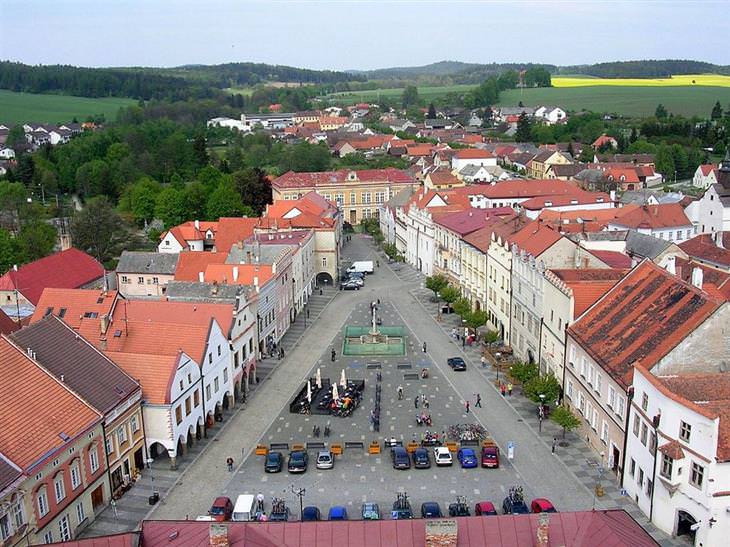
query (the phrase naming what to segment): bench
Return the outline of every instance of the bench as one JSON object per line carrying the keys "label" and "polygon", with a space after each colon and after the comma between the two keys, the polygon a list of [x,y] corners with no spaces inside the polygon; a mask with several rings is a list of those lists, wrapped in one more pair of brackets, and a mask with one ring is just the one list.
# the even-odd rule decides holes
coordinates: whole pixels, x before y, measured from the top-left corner
{"label": "bench", "polygon": [[478,447],[480,443],[479,442],[478,440],[462,440],[460,443],[461,446]]}
{"label": "bench", "polygon": [[412,367],[413,366],[409,363],[398,363],[397,365],[397,369],[411,369]]}
{"label": "bench", "polygon": [[325,444],[324,442],[320,442],[314,441],[316,442],[307,442],[306,445],[306,449],[309,450],[324,450],[325,448]]}
{"label": "bench", "polygon": [[364,450],[364,442],[360,441],[347,441],[346,440],[344,448],[347,450],[348,449],[360,448],[358,449]]}
{"label": "bench", "polygon": [[380,369],[382,368],[382,364],[378,362],[370,362],[372,363],[367,363],[366,368],[369,369]]}
{"label": "bench", "polygon": [[270,443],[269,448],[271,450],[289,450],[289,444],[287,443]]}
{"label": "bench", "polygon": [[419,373],[413,372],[409,372],[411,373],[404,373],[403,376],[404,380],[418,380],[420,377]]}

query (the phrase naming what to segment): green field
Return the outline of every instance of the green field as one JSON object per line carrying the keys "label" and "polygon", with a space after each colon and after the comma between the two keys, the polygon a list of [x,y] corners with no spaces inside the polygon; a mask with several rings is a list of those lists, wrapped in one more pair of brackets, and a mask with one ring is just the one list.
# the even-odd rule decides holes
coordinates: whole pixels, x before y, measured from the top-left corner
{"label": "green field", "polygon": [[[402,97],[403,88],[391,88],[389,89],[382,89],[334,93],[330,94],[324,98],[333,100],[346,105],[355,104],[359,102],[377,102],[380,97],[391,99]],[[420,97],[426,100],[431,100],[445,95],[449,93],[462,93],[472,89],[477,86],[470,84],[458,84],[460,85],[440,86],[424,86],[418,87],[418,92]]]}
{"label": "green field", "polygon": [[88,116],[93,116],[103,114],[107,120],[115,120],[119,107],[125,107],[136,103],[134,99],[118,98],[89,98],[61,95],[18,93],[4,90],[0,90],[0,123],[18,123],[29,122],[54,124],[71,122],[75,116],[81,122]]}
{"label": "green field", "polygon": [[663,104],[669,112],[689,116],[694,115],[708,117],[715,102],[719,100],[722,105],[728,105],[730,101],[730,87],[696,86],[661,87],[631,86],[584,86],[580,87],[517,89],[500,92],[500,106],[517,106],[521,100],[525,106],[536,106],[542,104],[559,106],[570,111],[588,110],[598,112],[615,113],[626,116],[652,116],[659,103]]}

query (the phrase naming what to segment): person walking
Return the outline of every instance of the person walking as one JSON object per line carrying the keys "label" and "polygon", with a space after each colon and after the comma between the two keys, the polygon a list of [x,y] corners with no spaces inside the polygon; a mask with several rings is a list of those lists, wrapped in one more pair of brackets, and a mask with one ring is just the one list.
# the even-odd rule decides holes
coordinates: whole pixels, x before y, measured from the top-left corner
{"label": "person walking", "polygon": [[505,384],[501,383],[500,384],[500,391],[502,396],[504,397],[506,392],[506,389]]}
{"label": "person walking", "polygon": [[233,470],[234,461],[233,458],[229,457],[228,457],[226,461],[228,472],[232,472]]}
{"label": "person walking", "polygon": [[480,359],[481,365],[482,368],[486,368],[487,365],[486,358],[483,354]]}
{"label": "person walking", "polygon": [[481,400],[481,396],[478,392],[476,395],[476,399],[475,406],[476,407],[482,408]]}
{"label": "person walking", "polygon": [[509,396],[513,395],[512,394],[513,389],[513,385],[511,382],[507,384],[507,391]]}
{"label": "person walking", "polygon": [[425,404],[426,398],[425,394],[421,394],[420,397],[421,397],[421,401],[422,405],[424,402]]}
{"label": "person walking", "polygon": [[257,511],[262,512],[263,514],[264,508],[264,495],[260,492],[256,495]]}
{"label": "person walking", "polygon": [[397,388],[398,398],[398,400],[402,400],[403,398],[403,388],[400,384]]}
{"label": "person walking", "polygon": [[419,405],[419,398],[417,395],[414,399],[414,405],[415,409],[418,409]]}
{"label": "person walking", "polygon": [[307,307],[306,314],[307,319],[309,319],[310,315],[310,309],[308,308]]}
{"label": "person walking", "polygon": [[555,452],[557,441],[557,437],[554,437],[553,439],[552,446],[551,450],[552,454],[555,454]]}
{"label": "person walking", "polygon": [[428,409],[430,405],[429,400],[427,399],[425,399],[423,403],[424,408]]}
{"label": "person walking", "polygon": [[423,345],[423,352],[426,353],[427,353],[427,344],[424,340]]}
{"label": "person walking", "polygon": [[451,335],[452,338],[456,339],[457,337],[457,333],[456,328],[452,328]]}
{"label": "person walking", "polygon": [[470,411],[470,402],[467,400],[465,403],[465,409],[467,415]]}
{"label": "person walking", "polygon": [[331,361],[334,362],[336,357],[336,352],[334,348],[332,348],[331,351]]}

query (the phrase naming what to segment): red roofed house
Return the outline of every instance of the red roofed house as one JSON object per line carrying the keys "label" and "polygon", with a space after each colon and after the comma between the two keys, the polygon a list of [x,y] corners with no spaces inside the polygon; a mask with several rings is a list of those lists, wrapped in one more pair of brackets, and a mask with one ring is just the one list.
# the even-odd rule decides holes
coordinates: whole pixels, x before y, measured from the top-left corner
{"label": "red roofed house", "polygon": [[497,164],[497,157],[487,150],[475,148],[460,149],[452,156],[451,163],[452,170],[459,171],[467,165],[496,166]]}
{"label": "red roofed house", "polygon": [[184,251],[215,251],[227,253],[233,244],[247,238],[251,235],[258,218],[235,217],[222,217],[216,222],[193,220],[176,226],[161,234],[157,252],[168,253],[178,253]]}
{"label": "red roofed house", "polygon": [[718,182],[718,165],[714,164],[703,164],[698,166],[693,176],[692,184],[696,187],[705,189]]}
{"label": "red roofed house", "polygon": [[615,138],[612,137],[605,134],[600,135],[592,144],[593,149],[597,151],[603,147],[609,146],[614,149],[618,147],[618,143]]}
{"label": "red roofed house", "polygon": [[104,268],[97,260],[85,253],[75,248],[69,249],[50,255],[6,272],[0,279],[0,306],[6,314],[12,318],[26,317],[32,314],[44,289],[49,287],[58,288],[83,288],[101,286],[104,274]]}
{"label": "red roofed house", "polygon": [[730,232],[726,232],[718,231],[711,234],[701,234],[679,244],[679,247],[689,256],[699,262],[730,272]]}
{"label": "red roofed house", "polygon": [[727,508],[730,495],[730,376],[725,371],[683,372],[676,374],[654,373],[638,363],[634,370],[633,382],[634,396],[631,403],[628,421],[633,433],[627,435],[626,449],[628,472],[624,474],[623,488],[656,527],[671,536],[683,536],[697,545],[721,545],[727,543],[728,525]]}
{"label": "red roofed house", "polygon": [[607,194],[603,192],[587,192],[576,188],[574,192],[555,196],[538,196],[523,201],[520,205],[528,218],[535,219],[545,210],[563,211],[584,210],[599,210],[612,209],[616,207],[615,196]]}
{"label": "red roofed house", "polygon": [[609,222],[608,231],[619,231],[629,229],[664,240],[677,243],[691,238],[694,233],[694,228],[684,211],[683,207],[678,203],[671,203],[667,204],[646,205],[626,211]]}
{"label": "red roofed house", "polygon": [[[639,435],[646,443],[647,427],[627,422],[631,396],[645,408],[641,394],[633,388],[634,367],[639,363],[656,376],[696,370],[706,363],[716,367],[724,359],[730,359],[726,330],[730,320],[730,306],[723,299],[713,296],[646,259],[630,272],[582,315],[568,330],[564,388],[565,400],[574,411],[583,417],[580,434],[596,452],[602,454],[603,463],[622,479],[640,482],[642,488],[647,489],[647,469],[638,469],[624,453],[625,435]],[[670,260],[669,269],[673,268],[674,262]],[[652,415],[645,418],[651,424]]]}
{"label": "red roofed house", "polygon": [[[104,446],[103,415],[34,359],[34,354],[18,346],[4,335],[0,337],[0,407],[2,411],[2,426],[0,434],[0,517],[2,545],[32,545],[70,540],[89,523],[110,499],[111,493],[108,480]],[[32,400],[32,412],[27,404]]]}

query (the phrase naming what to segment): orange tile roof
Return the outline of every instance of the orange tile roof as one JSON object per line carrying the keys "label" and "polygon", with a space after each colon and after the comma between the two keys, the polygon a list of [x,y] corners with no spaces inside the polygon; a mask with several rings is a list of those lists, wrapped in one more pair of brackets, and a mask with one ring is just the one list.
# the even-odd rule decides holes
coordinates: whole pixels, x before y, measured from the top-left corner
{"label": "orange tile roof", "polygon": [[690,284],[692,279],[692,273],[695,268],[700,268],[703,273],[703,282],[702,287],[704,291],[729,301],[730,299],[730,273],[711,266],[706,265],[697,261],[684,259],[680,257],[675,257],[675,269],[677,276]]}
{"label": "orange tile roof", "polygon": [[491,199],[506,198],[529,198],[541,196],[555,196],[569,194],[575,194],[579,190],[576,184],[573,182],[556,179],[528,179],[526,180],[506,180],[495,184],[473,185],[479,187],[482,194]]}
{"label": "orange tile roof", "polygon": [[446,185],[459,185],[463,183],[461,181],[449,171],[443,170],[438,170],[429,174],[428,176],[432,184],[437,186]]}
{"label": "orange tile roof", "polygon": [[514,212],[501,216],[491,217],[492,222],[485,226],[467,235],[463,238],[465,242],[471,245],[482,252],[486,254],[491,243],[492,234],[495,230],[495,226],[504,224],[506,222],[510,222],[517,216]]}
{"label": "orange tile roof", "polygon": [[69,440],[63,441],[62,434],[72,440],[101,421],[103,417],[52,375],[27,356],[24,352],[3,335],[0,339],[0,407],[2,411],[2,426],[0,430],[0,452],[9,459],[25,470],[49,456],[56,450],[68,444]]}
{"label": "orange tile roof", "polygon": [[429,144],[417,144],[415,145],[406,147],[406,154],[409,156],[416,157],[431,156],[434,151],[434,146]]}
{"label": "orange tile roof", "polygon": [[562,281],[564,285],[571,289],[574,299],[573,317],[578,318],[591,306],[608,292],[618,281],[624,277],[629,270],[607,269],[556,269],[550,271]]}
{"label": "orange tile roof", "polygon": [[171,403],[169,395],[170,388],[176,372],[180,355],[154,355],[146,353],[131,353],[107,351],[106,355],[130,376],[139,382],[142,388],[142,398],[150,404],[167,404]]}
{"label": "orange tile roof", "polygon": [[724,301],[712,296],[683,281],[646,259],[618,283],[574,324],[569,329],[570,334],[592,358],[620,384],[627,389],[632,383],[634,363],[639,360],[650,369],[721,306]]}
{"label": "orange tile roof", "polygon": [[596,209],[597,210],[584,209],[568,211],[557,211],[548,209],[542,210],[538,218],[542,221],[550,223],[557,227],[567,224],[595,222],[602,228],[607,227],[610,221],[615,220],[619,214],[623,215],[639,207],[637,204],[628,204],[620,208]]}
{"label": "orange tile roof", "polygon": [[175,281],[199,281],[199,272],[205,272],[208,265],[215,264],[223,264],[227,257],[227,253],[217,252],[207,252],[188,251],[180,253],[177,266],[175,273]]}
{"label": "orange tile roof", "polygon": [[31,319],[31,323],[35,323],[47,315],[50,308],[53,315],[62,318],[64,322],[73,328],[77,330],[83,321],[88,321],[91,317],[84,318],[84,314],[94,314],[98,317],[111,314],[118,297],[117,291],[106,291],[95,289],[63,289],[47,288],[42,294]]}
{"label": "orange tile roof", "polygon": [[217,252],[225,253],[229,252],[233,244],[246,239],[252,235],[256,224],[259,218],[233,217],[221,217],[218,222],[218,228],[215,237],[215,247]]}
{"label": "orange tile roof", "polygon": [[463,160],[464,159],[484,159],[493,158],[494,156],[492,153],[484,149],[480,149],[470,148],[468,149],[462,149],[457,151],[454,156],[457,159]]}
{"label": "orange tile roof", "polygon": [[[715,234],[701,234],[679,244],[679,247],[691,257],[706,261],[726,268],[730,268],[730,231],[719,233],[719,236]],[[724,247],[719,247],[713,240],[713,235],[720,238]]]}
{"label": "orange tile roof", "polygon": [[[335,184],[344,184],[348,182],[348,175],[352,170],[342,169],[335,171],[309,172],[296,172],[290,171],[272,180],[272,187],[285,189],[324,186]],[[354,171],[359,182],[390,184],[397,183],[412,183],[413,179],[404,171],[393,168],[371,169]]]}
{"label": "orange tile roof", "polygon": [[538,221],[533,221],[526,225],[519,231],[508,238],[510,245],[515,244],[521,250],[523,250],[535,257],[539,256],[557,242],[563,237],[559,232],[550,226]]}
{"label": "orange tile roof", "polygon": [[645,228],[658,229],[691,226],[691,222],[687,217],[681,205],[677,203],[670,204],[644,205],[627,212],[625,211],[617,217],[613,224],[630,228]]}
{"label": "orange tile roof", "polygon": [[[258,285],[261,286],[270,280],[273,277],[272,264],[211,264],[206,268],[204,276],[205,282],[211,283],[216,282],[225,284],[254,285],[254,278],[258,278]],[[238,278],[234,282],[234,268],[238,268]]]}

